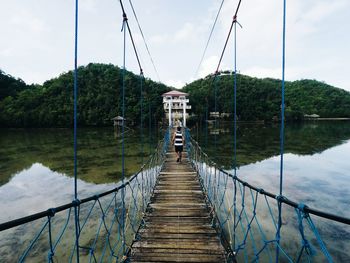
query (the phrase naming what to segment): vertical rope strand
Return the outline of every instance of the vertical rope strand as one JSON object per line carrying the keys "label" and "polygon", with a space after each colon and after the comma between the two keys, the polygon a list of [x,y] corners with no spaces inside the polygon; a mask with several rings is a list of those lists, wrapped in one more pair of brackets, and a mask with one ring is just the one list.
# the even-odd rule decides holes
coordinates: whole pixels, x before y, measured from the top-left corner
{"label": "vertical rope strand", "polygon": [[218,80],[218,72],[217,70],[215,75],[214,82],[214,114],[215,118],[214,127],[214,145],[215,153],[217,153],[217,133],[216,135],[217,129],[217,110],[217,98]]}
{"label": "vertical rope strand", "polygon": [[[237,44],[236,39],[236,29],[237,23],[235,23],[234,32],[234,164],[233,162],[234,168],[234,176],[238,175],[237,174],[237,160],[236,153],[237,145],[236,140],[237,136],[236,132],[237,130],[237,126],[236,121],[237,123],[236,114],[237,116],[236,109],[236,101],[237,81],[237,55],[236,48]],[[236,180],[234,180],[234,226],[236,225],[236,189]],[[236,231],[235,226],[234,228],[233,249],[234,252],[236,248]]]}
{"label": "vertical rope strand", "polygon": [[[78,9],[79,5],[78,0],[76,0],[75,3],[75,33],[74,56],[74,140],[74,195],[74,201],[77,203],[78,198],[77,183],[77,100],[78,78],[77,60],[78,54]],[[74,206],[75,216],[75,230],[76,238],[75,243],[77,251],[76,252],[76,261],[79,262],[79,220],[78,209],[77,204]]]}
{"label": "vertical rope strand", "polygon": [[[143,73],[141,70],[140,75],[140,133],[141,151],[141,164],[143,167],[144,161],[144,154],[143,135]],[[144,185],[143,168],[141,172],[142,173],[141,186],[142,204],[142,212],[144,209]]]}
{"label": "vertical rope strand", "polygon": [[[280,139],[280,181],[279,188],[278,211],[278,226],[276,236],[276,238],[279,245],[280,239],[280,232],[282,224],[282,205],[281,200],[283,193],[283,165],[284,143],[284,122],[285,100],[284,101],[285,94],[285,49],[286,27],[286,0],[283,0],[283,25],[282,48],[282,73],[281,104],[281,116]],[[280,261],[279,260],[279,246],[277,246],[276,251],[276,262]]]}
{"label": "vertical rope strand", "polygon": [[[123,61],[122,82],[122,119],[123,117],[122,124],[122,184],[124,184],[125,176],[125,156],[124,158],[125,152],[124,132],[125,130],[125,84],[126,62],[126,29],[127,31],[126,25],[127,17],[125,13],[123,13]],[[125,188],[123,188],[121,193],[122,197],[122,233],[123,237],[122,239],[122,243],[123,255],[125,252],[125,211]]]}
{"label": "vertical rope strand", "polygon": [[237,144],[236,140],[237,138],[237,117],[236,119],[237,113],[236,111],[237,109],[236,105],[237,101],[237,52],[236,31],[237,27],[237,23],[235,23],[234,30],[234,174],[236,177],[237,158],[236,154]]}
{"label": "vertical rope strand", "polygon": [[[148,122],[149,121],[148,125],[149,127],[149,153],[153,152],[152,151],[152,130],[151,113],[151,104],[150,91],[149,89],[148,100],[148,106],[149,118]],[[170,128],[169,131],[170,133]]]}

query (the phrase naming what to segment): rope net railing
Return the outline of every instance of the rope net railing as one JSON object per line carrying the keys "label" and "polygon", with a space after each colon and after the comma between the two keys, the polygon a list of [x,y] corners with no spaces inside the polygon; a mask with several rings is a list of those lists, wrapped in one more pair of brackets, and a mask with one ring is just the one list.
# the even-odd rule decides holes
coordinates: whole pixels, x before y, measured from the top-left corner
{"label": "rope net railing", "polygon": [[[332,228],[341,225],[345,232],[350,233],[350,229],[345,229],[350,223],[350,219],[309,208],[305,205],[294,202],[283,196],[273,194],[254,186],[227,172],[217,166],[200,147],[187,130],[186,135],[187,149],[190,161],[198,173],[203,190],[211,207],[214,218],[213,225],[219,229],[223,243],[227,250],[236,258],[237,262],[336,262],[337,250],[333,249],[328,249],[326,245],[326,237],[322,237],[322,230],[317,226],[319,220],[314,220],[316,216],[326,222],[326,226]],[[280,239],[277,241],[278,221],[279,214],[278,207],[279,203],[283,204],[282,226],[280,230]]]}
{"label": "rope net railing", "polygon": [[[1,224],[0,231],[6,238],[2,238],[2,246],[1,261],[8,262],[78,262],[76,254],[79,253],[79,261],[84,262],[121,262],[125,260],[133,241],[137,238],[137,232],[142,223],[143,216],[154,189],[158,175],[163,165],[169,141],[169,132],[165,132],[164,139],[160,141],[154,153],[138,172],[127,181],[108,191],[79,200],[32,215]],[[74,208],[78,210],[78,230],[79,248],[76,247],[75,222]],[[6,253],[15,248],[16,253]],[[125,213],[123,206],[124,199]],[[122,196],[124,191],[124,198]]]}

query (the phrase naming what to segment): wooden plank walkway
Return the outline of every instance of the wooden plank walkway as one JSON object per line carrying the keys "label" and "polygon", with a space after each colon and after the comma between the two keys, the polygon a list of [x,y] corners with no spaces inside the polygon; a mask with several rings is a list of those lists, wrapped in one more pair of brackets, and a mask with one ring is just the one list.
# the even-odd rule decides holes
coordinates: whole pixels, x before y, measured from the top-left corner
{"label": "wooden plank walkway", "polygon": [[225,252],[215,229],[212,228],[209,210],[206,204],[204,195],[199,184],[198,178],[196,173],[187,161],[186,153],[183,153],[183,158],[182,163],[177,163],[175,153],[172,148],[167,154],[167,158],[163,169],[159,176],[159,179],[145,217],[145,226],[139,231],[140,239],[134,243],[131,249],[130,262],[226,262]]}

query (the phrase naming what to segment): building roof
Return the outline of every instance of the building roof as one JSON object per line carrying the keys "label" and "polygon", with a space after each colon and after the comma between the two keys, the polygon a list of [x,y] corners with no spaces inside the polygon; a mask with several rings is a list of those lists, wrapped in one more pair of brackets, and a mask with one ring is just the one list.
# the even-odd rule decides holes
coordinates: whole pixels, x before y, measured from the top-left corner
{"label": "building roof", "polygon": [[176,90],[172,90],[166,93],[162,94],[162,97],[169,96],[187,96],[190,94],[182,92]]}
{"label": "building roof", "polygon": [[321,116],[317,114],[313,114],[309,115],[310,114],[304,114],[304,117],[314,118],[318,118]]}
{"label": "building roof", "polygon": [[113,118],[111,119],[113,120],[127,120],[121,116],[117,116]]}

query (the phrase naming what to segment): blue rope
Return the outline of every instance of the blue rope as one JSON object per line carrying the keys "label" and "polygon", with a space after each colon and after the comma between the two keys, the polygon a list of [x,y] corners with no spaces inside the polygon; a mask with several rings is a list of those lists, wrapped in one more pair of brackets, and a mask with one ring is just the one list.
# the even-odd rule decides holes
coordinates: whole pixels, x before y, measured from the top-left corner
{"label": "blue rope", "polygon": [[[281,97],[282,95],[281,104],[281,117],[280,140],[280,176],[279,191],[279,195],[282,196],[283,192],[283,165],[284,143],[284,120],[285,102],[285,98],[284,100],[285,94],[285,50],[286,28],[286,0],[283,0],[283,22],[282,57],[282,86]],[[278,226],[276,236],[277,242],[279,245],[280,237],[280,232],[282,224],[282,204],[279,199],[278,202]],[[279,260],[279,248],[277,245],[276,252],[276,262],[280,261]]]}
{"label": "blue rope", "polygon": [[237,23],[235,23],[234,30],[234,176],[236,176],[237,172],[237,158],[236,154],[237,144],[236,139],[237,141],[237,117],[236,119],[237,111]]}
{"label": "blue rope", "polygon": [[[144,156],[143,158],[144,153],[143,136],[143,73],[141,70],[140,75],[140,133],[141,151],[141,162],[142,166],[144,162]],[[142,179],[141,183],[142,207],[142,211],[143,209],[145,204],[144,203],[144,184],[143,173],[143,169],[142,169],[141,173]]]}
{"label": "blue rope", "polygon": [[[124,133],[125,129],[125,84],[126,62],[126,24],[127,18],[125,13],[123,13],[123,28],[122,26],[123,34],[123,60],[122,81],[122,116],[123,120],[122,121],[122,184],[124,184],[125,176],[125,155],[124,157],[125,151]],[[122,227],[123,239],[122,243],[123,254],[125,251],[125,215],[126,211],[125,206],[125,188],[123,188],[121,193],[122,197],[122,203],[123,207],[122,212]]]}
{"label": "blue rope", "polygon": [[[80,0],[76,0],[75,3],[75,31],[74,62],[74,197],[75,201],[78,200],[77,185],[77,100],[78,78],[77,60],[78,56],[78,1]],[[78,207],[76,206],[74,207],[75,219],[75,232],[76,236],[75,239],[76,250],[77,248],[76,255],[76,261],[79,262],[79,237],[80,233],[79,226],[79,222]]]}
{"label": "blue rope", "polygon": [[17,261],[21,263],[26,261],[25,260],[25,259],[30,251],[41,235],[45,229],[48,224],[48,221],[46,221],[35,237],[31,242],[27,249],[25,251],[21,256],[19,260]]}

